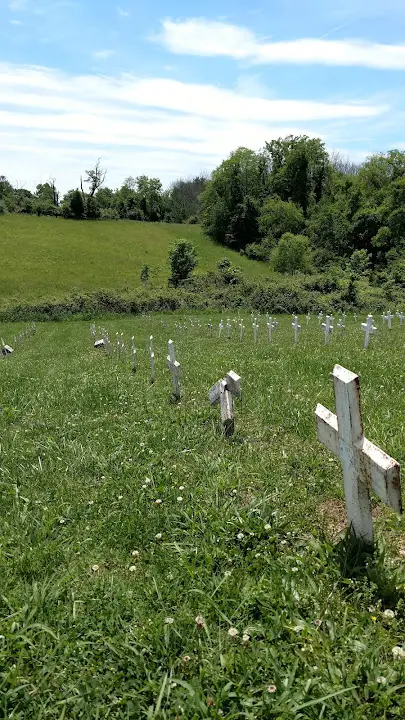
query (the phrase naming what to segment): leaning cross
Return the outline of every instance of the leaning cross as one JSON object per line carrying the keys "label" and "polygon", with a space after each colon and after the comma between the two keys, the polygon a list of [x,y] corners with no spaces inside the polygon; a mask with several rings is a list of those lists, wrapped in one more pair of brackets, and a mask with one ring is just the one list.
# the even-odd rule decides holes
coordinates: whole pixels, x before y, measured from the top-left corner
{"label": "leaning cross", "polygon": [[169,354],[167,357],[169,370],[170,370],[172,375],[173,389],[173,396],[176,401],[180,401],[180,385],[181,367],[180,363],[176,360],[174,344],[172,340],[168,340],[168,348]]}
{"label": "leaning cross", "polygon": [[359,376],[336,364],[333,373],[336,408],[336,415],[320,404],[316,407],[317,434],[320,441],[327,449],[340,459],[342,465],[346,504],[349,524],[355,537],[369,544],[373,543],[373,527],[369,492],[370,488],[378,495],[380,499],[399,513],[402,512],[400,473],[400,466],[396,461],[364,437],[360,400]]}
{"label": "leaning cross", "polygon": [[210,389],[209,394],[210,404],[213,406],[220,402],[221,420],[223,426],[224,434],[228,437],[234,433],[234,423],[233,396],[241,398],[241,378],[232,370],[227,373],[225,378],[220,380]]}
{"label": "leaning cross", "polygon": [[297,344],[298,342],[298,338],[301,327],[299,324],[298,317],[293,315],[293,319],[292,326],[294,330],[294,343]]}
{"label": "leaning cross", "polygon": [[326,323],[322,323],[322,328],[324,332],[325,340],[325,344],[329,343],[330,334],[333,332],[333,328],[332,319],[329,315],[326,315],[325,322]]}
{"label": "leaning cross", "polygon": [[151,368],[151,383],[152,385],[155,381],[155,357],[153,349],[153,336],[150,336],[149,345],[149,349]]}
{"label": "leaning cross", "polygon": [[376,328],[373,324],[373,317],[372,315],[368,315],[366,323],[362,323],[361,327],[362,327],[363,332],[365,333],[364,344],[364,349],[367,349],[369,345],[370,339],[370,335],[374,334],[376,332]]}

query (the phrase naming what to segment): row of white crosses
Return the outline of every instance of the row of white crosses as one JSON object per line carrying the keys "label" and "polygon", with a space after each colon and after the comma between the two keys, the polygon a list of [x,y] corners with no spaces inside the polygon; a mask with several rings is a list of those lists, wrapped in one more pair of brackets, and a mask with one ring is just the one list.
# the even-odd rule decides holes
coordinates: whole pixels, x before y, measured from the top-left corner
{"label": "row of white crosses", "polygon": [[13,354],[16,347],[22,345],[25,339],[27,339],[36,333],[36,325],[34,321],[25,328],[18,333],[18,335],[14,335],[14,348],[7,344],[1,336],[0,341],[0,355],[5,357],[9,356]]}
{"label": "row of white crosses", "polygon": [[395,460],[365,438],[364,434],[360,400],[360,385],[358,376],[339,365],[335,365],[333,372],[336,409],[336,415],[320,404],[316,407],[316,418],[318,439],[332,454],[339,458],[342,465],[345,496],[349,526],[355,537],[367,544],[373,544],[373,525],[370,498],[370,489],[385,503],[399,513],[402,512],[400,473],[400,466]]}

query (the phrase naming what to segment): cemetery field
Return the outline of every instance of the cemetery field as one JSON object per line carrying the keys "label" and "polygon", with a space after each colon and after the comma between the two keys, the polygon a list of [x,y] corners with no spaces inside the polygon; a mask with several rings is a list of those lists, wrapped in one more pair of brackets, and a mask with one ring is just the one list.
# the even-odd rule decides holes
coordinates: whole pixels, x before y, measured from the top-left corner
{"label": "cemetery field", "polygon": [[[302,326],[298,344],[294,346],[291,317],[282,317],[270,346],[263,317],[255,346],[250,316],[244,315],[245,339],[232,324],[230,339],[218,336],[219,315],[194,316],[181,331],[184,315],[164,314],[147,317],[110,317],[95,322],[107,328],[113,344],[117,330],[125,335],[126,362],[94,349],[88,322],[38,323],[36,332],[0,364],[0,717],[23,720],[180,718],[186,720],[205,718],[364,720],[405,717],[405,522],[374,497],[375,554],[364,557],[341,535],[346,523],[341,464],[317,440],[314,411],[318,402],[336,412],[331,373],[336,362],[360,375],[365,436],[404,465],[405,329],[396,318],[391,332],[377,320],[378,331],[365,352],[360,323],[348,318],[346,334],[333,333],[326,347],[316,316]],[[209,406],[208,390],[231,369],[242,377],[242,400],[235,400],[235,434],[227,439],[221,432],[219,408]],[[180,403],[171,402],[171,379],[166,362],[168,338],[172,338],[182,370]],[[10,346],[23,325],[0,324],[0,334]],[[150,384],[149,335],[153,335],[156,381]],[[131,335],[137,347],[137,373],[131,372]],[[206,327],[212,317],[213,338]]]}
{"label": "cemetery field", "polygon": [[82,293],[103,289],[124,293],[141,285],[140,271],[143,264],[147,263],[151,269],[150,282],[152,286],[166,285],[169,274],[168,253],[170,244],[180,238],[186,238],[195,245],[198,255],[197,273],[216,269],[216,263],[226,255],[236,265],[242,268],[244,274],[247,278],[268,276],[272,273],[265,264],[250,260],[231,250],[215,244],[204,236],[200,226],[126,221],[107,221],[97,222],[65,220],[61,218],[35,217],[9,214],[0,217],[0,243],[2,258],[0,273],[0,308],[23,301],[59,299],[73,292]]}

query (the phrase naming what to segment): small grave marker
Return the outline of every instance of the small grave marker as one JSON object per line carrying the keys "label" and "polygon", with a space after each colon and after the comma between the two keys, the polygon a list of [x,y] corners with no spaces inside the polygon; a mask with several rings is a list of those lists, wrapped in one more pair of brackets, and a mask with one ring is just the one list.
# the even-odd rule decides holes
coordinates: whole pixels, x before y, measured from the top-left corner
{"label": "small grave marker", "polygon": [[254,342],[255,344],[257,343],[257,339],[259,327],[258,322],[257,324],[256,319],[253,323]]}
{"label": "small grave marker", "polygon": [[241,321],[240,326],[240,339],[242,342],[244,335],[245,327],[243,323],[243,321]]}
{"label": "small grave marker", "polygon": [[320,441],[329,451],[340,459],[342,465],[346,504],[349,524],[355,537],[369,544],[373,543],[373,527],[369,491],[370,487],[381,500],[399,513],[402,512],[400,473],[400,466],[396,461],[364,437],[360,400],[360,392],[359,377],[341,366],[335,365],[333,373],[336,407],[336,415],[320,404],[316,407],[317,434]]}
{"label": "small grave marker", "polygon": [[13,348],[12,348],[7,344],[5,344],[3,338],[1,338],[1,354],[5,356],[10,355],[14,352]]}
{"label": "small grave marker", "polygon": [[395,315],[391,314],[390,309],[386,315],[386,318],[389,331],[390,330],[392,329],[392,321]]}
{"label": "small grave marker", "polygon": [[155,380],[155,357],[153,347],[153,336],[150,336],[149,343],[149,349],[151,368],[151,384],[154,384]]}
{"label": "small grave marker", "polygon": [[306,321],[307,327],[310,321],[311,317],[310,313],[307,313],[306,317]]}
{"label": "small grave marker", "polygon": [[370,336],[376,333],[377,330],[375,326],[373,326],[373,317],[372,315],[368,315],[366,322],[361,325],[362,329],[365,334],[364,341],[364,349],[367,349],[369,345],[370,340]]}
{"label": "small grave marker", "polygon": [[268,337],[270,345],[272,342],[273,331],[278,327],[278,323],[277,321],[272,319],[272,317],[269,317],[269,319],[267,323]]}
{"label": "small grave marker", "polygon": [[322,323],[322,328],[324,332],[325,341],[325,345],[329,343],[330,335],[333,331],[333,325],[332,323],[333,319],[328,315],[326,315],[325,322],[326,323]]}
{"label": "small grave marker", "polygon": [[105,347],[105,343],[104,339],[101,339],[94,342],[94,348],[98,349],[102,349]]}
{"label": "small grave marker", "polygon": [[224,326],[223,323],[222,318],[219,324],[219,338],[221,338],[222,331]]}
{"label": "small grave marker", "polygon": [[230,339],[230,335],[231,327],[230,319],[228,317],[226,325],[227,335],[227,339]]}
{"label": "small grave marker", "polygon": [[339,318],[337,325],[337,327],[342,335],[345,330],[345,325],[343,321],[343,318]]}
{"label": "small grave marker", "polygon": [[210,404],[213,406],[220,403],[221,420],[224,432],[227,437],[231,436],[234,432],[234,423],[233,396],[241,399],[241,378],[232,370],[227,373],[225,378],[220,380],[210,389],[209,394]]}
{"label": "small grave marker", "polygon": [[210,337],[212,337],[212,333],[213,329],[212,320],[210,320],[210,322],[208,324],[209,333]]}
{"label": "small grave marker", "polygon": [[135,340],[133,335],[132,338],[132,371],[135,372],[136,372],[137,368],[137,362],[136,353]]}
{"label": "small grave marker", "polygon": [[181,367],[180,363],[176,360],[175,351],[174,345],[172,340],[168,340],[168,348],[169,354],[167,358],[168,362],[168,366],[172,376],[173,388],[173,396],[176,401],[180,401],[180,385]]}
{"label": "small grave marker", "polygon": [[404,317],[405,317],[403,313],[401,312],[397,312],[397,317],[398,317],[400,322],[400,326],[404,325],[403,324]]}
{"label": "small grave marker", "polygon": [[293,315],[293,319],[292,326],[294,330],[294,343],[297,344],[298,342],[299,333],[301,329],[301,325],[299,324],[298,317]]}
{"label": "small grave marker", "polygon": [[318,323],[321,324],[322,322],[323,317],[323,313],[320,311],[318,314]]}

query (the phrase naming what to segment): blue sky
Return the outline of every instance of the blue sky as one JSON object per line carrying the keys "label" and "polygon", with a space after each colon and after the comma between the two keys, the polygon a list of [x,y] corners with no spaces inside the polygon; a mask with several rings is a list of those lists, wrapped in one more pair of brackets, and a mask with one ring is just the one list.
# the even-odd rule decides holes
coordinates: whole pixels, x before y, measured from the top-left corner
{"label": "blue sky", "polygon": [[121,0],[117,3],[103,0],[0,0],[0,171],[14,183],[30,188],[54,176],[62,191],[77,186],[80,175],[101,156],[111,187],[119,186],[126,176],[144,174],[160,177],[165,186],[178,177],[210,170],[241,144],[257,150],[268,140],[291,133],[322,137],[330,150],[337,150],[356,161],[393,147],[405,148],[405,4],[404,0],[305,0],[201,1]]}

